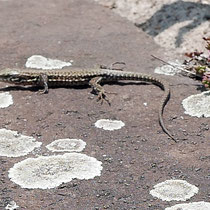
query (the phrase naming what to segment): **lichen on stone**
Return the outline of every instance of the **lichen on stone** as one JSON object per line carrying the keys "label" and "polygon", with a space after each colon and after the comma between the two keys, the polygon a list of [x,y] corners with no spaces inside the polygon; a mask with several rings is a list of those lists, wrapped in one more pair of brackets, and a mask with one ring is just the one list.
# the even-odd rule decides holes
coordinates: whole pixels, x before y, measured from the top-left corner
{"label": "lichen on stone", "polygon": [[154,186],[154,189],[150,191],[150,194],[154,197],[156,197],[162,200],[167,201],[185,201],[192,197],[194,194],[198,193],[198,191],[199,189],[195,186],[191,184],[184,180],[165,180],[167,181],[158,184]]}
{"label": "lichen on stone", "polygon": [[15,210],[19,208],[19,207],[16,203],[15,201],[10,201],[5,208],[7,210]]}
{"label": "lichen on stone", "polygon": [[194,95],[192,95],[188,97],[182,101],[182,104],[185,110],[185,114],[188,114],[192,116],[201,117],[210,117],[210,91],[207,91],[200,94]]}
{"label": "lichen on stone", "polygon": [[16,131],[13,131],[5,129],[0,129],[0,156],[13,157],[18,157],[26,155],[32,151],[37,147],[40,147],[42,143],[37,141],[36,140],[36,139],[30,136],[26,136],[21,134]]}
{"label": "lichen on stone", "polygon": [[105,130],[109,130],[111,131],[120,129],[125,126],[124,122],[117,120],[103,119],[98,120],[95,124],[95,125],[97,128],[101,128]]}
{"label": "lichen on stone", "polygon": [[12,95],[8,92],[3,92],[5,93],[0,93],[0,108],[5,108],[13,104],[13,100]]}
{"label": "lichen on stone", "polygon": [[154,72],[158,74],[170,75],[171,76],[178,74],[181,70],[177,67],[181,67],[181,63],[177,61],[175,62],[168,62],[169,64],[164,65],[160,67],[155,68]]}
{"label": "lichen on stone", "polygon": [[45,69],[45,70],[54,69],[62,69],[64,67],[73,65],[69,62],[65,62],[60,60],[47,58],[43,56],[39,55],[34,55],[28,58],[26,64],[24,65],[28,68]]}
{"label": "lichen on stone", "polygon": [[83,140],[79,139],[60,139],[53,141],[53,142],[46,146],[46,148],[54,152],[65,152],[63,151],[72,152],[80,152],[85,148],[86,144]]}
{"label": "lichen on stone", "polygon": [[60,184],[70,182],[73,178],[82,179],[92,179],[96,176],[101,176],[102,165],[101,167],[102,162],[98,161],[96,158],[87,156],[88,155],[77,153],[66,153],[62,155],[48,156],[41,156],[37,158],[29,158],[15,164],[9,171],[9,178],[14,182],[19,185],[23,188],[28,188],[32,189],[36,188],[43,189],[53,188],[59,186]]}
{"label": "lichen on stone", "polygon": [[165,208],[165,210],[210,210],[210,203],[208,202],[201,201],[199,202],[195,202],[182,204],[178,204],[171,207]]}

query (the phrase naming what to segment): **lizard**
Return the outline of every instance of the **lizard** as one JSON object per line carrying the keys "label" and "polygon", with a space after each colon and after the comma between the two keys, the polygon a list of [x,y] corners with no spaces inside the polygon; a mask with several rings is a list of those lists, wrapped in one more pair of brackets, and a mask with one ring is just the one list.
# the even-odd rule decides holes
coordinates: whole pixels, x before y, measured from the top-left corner
{"label": "lizard", "polygon": [[144,74],[135,72],[118,70],[114,69],[100,68],[70,68],[58,70],[57,69],[51,70],[25,69],[19,69],[16,68],[12,69],[4,69],[0,71],[0,82],[11,83],[17,85],[26,85],[42,87],[43,89],[43,93],[48,93],[48,87],[54,87],[90,85],[95,92],[96,92],[98,96],[98,100],[105,100],[109,103],[106,93],[101,84],[112,81],[127,80],[139,81],[148,82],[160,87],[164,92],[160,105],[158,114],[159,118],[159,123],[163,130],[170,138],[176,142],[176,140],[167,129],[164,124],[163,119],[163,114],[165,106],[169,100],[170,96],[170,90],[169,85],[166,81],[162,80],[157,77],[148,74]]}

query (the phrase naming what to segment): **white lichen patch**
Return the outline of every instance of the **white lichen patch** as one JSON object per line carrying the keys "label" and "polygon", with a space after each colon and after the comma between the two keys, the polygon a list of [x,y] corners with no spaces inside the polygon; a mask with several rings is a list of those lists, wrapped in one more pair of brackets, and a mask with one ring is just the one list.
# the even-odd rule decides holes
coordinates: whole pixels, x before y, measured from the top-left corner
{"label": "white lichen patch", "polygon": [[194,95],[192,95],[182,101],[182,104],[185,110],[185,114],[192,115],[190,116],[203,117],[210,117],[210,91],[207,91],[200,94]]}
{"label": "white lichen patch", "polygon": [[95,125],[97,128],[101,128],[105,130],[109,130],[111,131],[120,129],[124,126],[125,126],[124,122],[116,120],[102,119],[98,120],[95,124]]}
{"label": "white lichen patch", "polygon": [[210,210],[210,203],[208,202],[201,201],[199,202],[195,202],[182,204],[178,204],[171,207],[165,208],[165,210]]}
{"label": "white lichen patch", "polygon": [[[173,62],[167,62],[170,63],[169,64],[161,66],[162,67],[159,67],[155,68],[154,72],[158,74],[170,75],[171,76],[178,74],[181,70],[180,71],[181,65],[181,63],[177,61]],[[170,64],[171,64],[172,65],[168,65]]]}
{"label": "white lichen patch", "polygon": [[5,208],[5,209],[10,210],[15,210],[19,208],[19,207],[16,203],[15,201],[11,201]]}
{"label": "white lichen patch", "polygon": [[154,186],[154,189],[150,191],[150,194],[154,197],[156,197],[162,200],[167,201],[185,201],[191,198],[194,194],[198,193],[198,188],[195,186],[190,184],[186,181],[182,180],[165,180],[167,181],[158,184]]}
{"label": "white lichen patch", "polygon": [[0,129],[0,156],[13,157],[18,157],[26,155],[32,151],[37,147],[40,147],[42,143],[37,141],[36,140],[36,139],[30,136],[27,136],[19,134],[17,131],[13,131],[4,129]]}
{"label": "white lichen patch", "polygon": [[80,152],[85,148],[86,144],[83,140],[79,139],[59,139],[52,142],[52,143],[46,146],[46,148],[54,152],[61,152],[65,151],[72,152]]}
{"label": "white lichen patch", "polygon": [[82,179],[92,179],[96,176],[100,176],[101,174],[102,167],[101,164],[103,163],[94,158],[88,156],[84,154],[76,153],[66,153],[62,155],[52,156],[41,156],[37,158],[29,158],[15,164],[14,167],[9,170],[9,178],[14,182],[19,185],[23,188],[30,188],[32,189],[37,188],[44,189],[53,188],[59,186],[60,184],[70,182],[73,178]]}
{"label": "white lichen patch", "polygon": [[13,100],[12,95],[8,92],[3,92],[5,93],[0,93],[0,108],[5,108],[13,104]]}
{"label": "white lichen patch", "polygon": [[26,64],[24,65],[28,68],[45,69],[45,70],[54,69],[62,69],[64,67],[70,66],[73,64],[70,62],[65,62],[60,60],[47,58],[40,55],[34,55],[28,58]]}

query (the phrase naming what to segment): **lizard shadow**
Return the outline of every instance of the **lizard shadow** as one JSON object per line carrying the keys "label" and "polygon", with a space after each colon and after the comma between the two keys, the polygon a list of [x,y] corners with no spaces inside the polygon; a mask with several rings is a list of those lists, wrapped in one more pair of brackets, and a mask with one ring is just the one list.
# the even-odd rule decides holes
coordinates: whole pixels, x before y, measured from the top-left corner
{"label": "lizard shadow", "polygon": [[[15,86],[11,86],[0,88],[0,91],[28,91],[35,92],[43,90],[43,88],[42,87],[32,86],[17,86],[13,85]],[[85,85],[80,87],[78,86],[68,86],[70,87],[66,86],[52,87],[49,88],[52,89],[64,88],[67,89],[85,89],[89,87],[88,85]]]}
{"label": "lizard shadow", "polygon": [[175,46],[178,47],[182,44],[184,35],[190,31],[194,29],[199,26],[202,22],[209,21],[210,17],[210,5],[206,4],[191,2],[186,2],[179,0],[175,2],[170,4],[164,4],[158,11],[153,14],[151,18],[140,24],[136,23],[135,25],[140,28],[148,34],[154,37],[158,35],[162,32],[166,30],[174,25],[179,23],[188,21],[189,22],[179,29],[178,33],[175,38]]}
{"label": "lizard shadow", "polygon": [[[21,86],[13,85],[15,86],[11,86],[0,88],[0,91],[29,91],[34,92],[41,91],[43,88],[35,86]],[[109,81],[111,82],[102,83],[103,87],[105,84],[112,85],[116,85],[116,84],[121,86],[130,85],[149,85],[150,83],[139,81],[126,82],[114,81]],[[87,85],[77,86],[78,85],[72,86],[64,86],[54,87],[50,87],[50,89],[56,89],[60,88],[71,89],[75,89],[80,90],[90,88],[90,85],[86,84]]]}
{"label": "lizard shadow", "polygon": [[39,88],[38,87],[34,87],[30,86],[31,87],[26,86],[28,87],[22,86],[10,86],[6,87],[0,88],[0,91],[26,91],[31,90],[29,91],[36,92]]}
{"label": "lizard shadow", "polygon": [[149,82],[137,81],[109,81],[111,82],[107,82],[103,84],[103,83],[101,84],[106,85],[107,84],[112,86],[113,85],[125,86],[128,85],[146,85],[151,84]]}

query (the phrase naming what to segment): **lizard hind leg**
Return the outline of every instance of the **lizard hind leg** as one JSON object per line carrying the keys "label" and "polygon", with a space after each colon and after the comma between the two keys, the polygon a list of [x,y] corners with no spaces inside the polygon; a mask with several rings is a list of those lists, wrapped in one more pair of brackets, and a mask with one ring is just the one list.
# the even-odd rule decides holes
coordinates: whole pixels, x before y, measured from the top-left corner
{"label": "lizard hind leg", "polygon": [[101,101],[101,103],[102,105],[105,100],[109,105],[111,105],[110,100],[108,98],[104,89],[100,84],[100,82],[101,82],[103,78],[101,77],[96,77],[92,78],[89,82],[89,85],[93,88],[94,92],[98,95],[98,100],[96,101]]}
{"label": "lizard hind leg", "polygon": [[[123,70],[126,65],[126,63],[124,62],[117,62],[119,61],[113,63],[109,66],[104,65],[100,65],[100,68],[103,69],[114,70],[123,71]],[[124,65],[121,67],[119,66],[118,68],[114,66],[117,65]]]}

